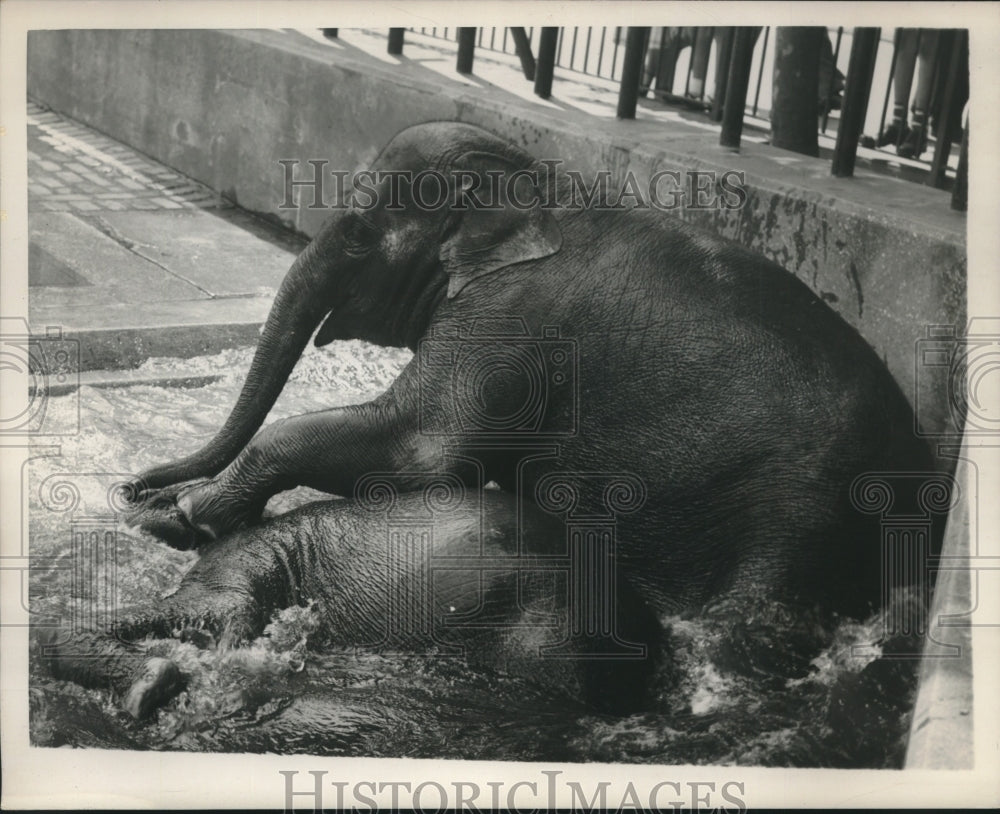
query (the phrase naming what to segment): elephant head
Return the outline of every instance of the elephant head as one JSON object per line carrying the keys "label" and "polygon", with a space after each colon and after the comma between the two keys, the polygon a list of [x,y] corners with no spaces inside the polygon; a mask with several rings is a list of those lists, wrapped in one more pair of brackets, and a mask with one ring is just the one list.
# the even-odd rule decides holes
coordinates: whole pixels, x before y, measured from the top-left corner
{"label": "elephant head", "polygon": [[399,133],[384,149],[368,173],[357,175],[351,203],[333,215],[293,264],[278,290],[240,396],[221,430],[205,447],[187,458],[149,470],[140,477],[145,488],[154,489],[195,478],[213,476],[230,463],[254,435],[274,403],[314,330],[317,347],[336,339],[363,339],[382,345],[416,347],[438,305],[446,298],[456,297],[471,280],[514,264],[548,256],[561,248],[561,233],[551,212],[537,205],[546,191],[537,188],[538,166],[530,155],[481,128],[449,121],[413,126]]}

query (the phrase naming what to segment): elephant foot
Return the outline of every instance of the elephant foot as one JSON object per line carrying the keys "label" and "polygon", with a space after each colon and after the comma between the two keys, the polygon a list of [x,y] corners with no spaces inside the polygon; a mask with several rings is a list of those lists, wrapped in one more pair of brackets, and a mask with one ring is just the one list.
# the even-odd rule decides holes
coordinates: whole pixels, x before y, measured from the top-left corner
{"label": "elephant foot", "polygon": [[138,721],[144,719],[179,693],[186,686],[186,678],[173,661],[167,658],[146,655],[142,647],[121,640],[111,633],[80,633],[67,635],[60,629],[41,630],[37,635],[42,657],[53,677],[97,689],[109,689],[122,699],[121,707]]}
{"label": "elephant foot", "polygon": [[217,481],[209,480],[182,491],[177,497],[176,506],[187,524],[196,531],[202,540],[215,540],[225,536],[238,529],[252,525],[260,520],[264,508],[263,504],[248,506],[234,500],[230,494],[224,493]]}
{"label": "elephant foot", "polygon": [[194,484],[189,482],[167,487],[141,495],[135,506],[123,516],[124,521],[131,527],[140,529],[156,537],[176,549],[185,550],[196,548],[211,538],[204,535],[189,520],[178,504],[178,498]]}
{"label": "elephant foot", "polygon": [[173,662],[166,658],[156,657],[147,660],[139,674],[125,694],[121,707],[136,720],[144,720],[179,693],[184,687],[185,681],[181,672]]}
{"label": "elephant foot", "polygon": [[227,535],[233,531],[256,523],[263,512],[263,505],[243,505],[224,492],[216,479],[202,479],[174,485],[142,495],[138,504],[124,518],[127,524],[151,534],[174,548],[185,550],[196,548]]}

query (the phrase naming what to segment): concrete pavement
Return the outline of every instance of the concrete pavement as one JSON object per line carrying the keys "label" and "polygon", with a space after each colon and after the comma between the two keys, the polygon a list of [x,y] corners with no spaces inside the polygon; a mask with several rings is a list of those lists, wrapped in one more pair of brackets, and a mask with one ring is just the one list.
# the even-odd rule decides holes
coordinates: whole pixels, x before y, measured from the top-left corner
{"label": "concrete pavement", "polygon": [[29,240],[29,319],[34,335],[54,326],[79,342],[82,371],[132,368],[151,356],[191,356],[212,353],[227,347],[254,344],[276,288],[306,240],[245,213],[205,186],[88,127],[32,104],[28,118]]}

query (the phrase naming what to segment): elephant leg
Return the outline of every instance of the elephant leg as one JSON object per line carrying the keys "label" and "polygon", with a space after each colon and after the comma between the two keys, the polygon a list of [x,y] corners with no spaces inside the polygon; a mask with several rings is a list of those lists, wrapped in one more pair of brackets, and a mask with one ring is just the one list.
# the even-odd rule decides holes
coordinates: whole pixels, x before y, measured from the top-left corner
{"label": "elephant leg", "polygon": [[[176,506],[187,522],[181,525],[194,530],[201,540],[219,539],[233,530],[257,523],[270,496],[301,485],[344,497],[352,497],[357,481],[372,472],[409,472],[430,474],[455,467],[445,465],[440,438],[420,435],[416,401],[399,396],[400,387],[394,386],[395,396],[363,404],[296,416],[275,422],[263,428],[228,467],[214,477],[177,492]],[[402,489],[419,489],[428,479],[416,473],[409,482],[404,478],[399,482]],[[171,533],[171,529],[146,526],[151,533]]]}
{"label": "elephant leg", "polygon": [[185,577],[177,591],[165,599],[122,610],[108,631],[100,632],[78,632],[67,636],[57,629],[43,631],[39,636],[42,653],[55,677],[114,692],[122,701],[123,708],[137,719],[142,719],[179,692],[187,682],[181,671],[169,658],[150,657],[142,641],[146,637],[165,638],[178,637],[204,647],[217,642],[231,647],[260,634],[274,610],[292,603],[297,595],[293,584],[296,580],[281,547],[266,536],[258,535],[251,541],[234,538],[204,547],[200,559]]}

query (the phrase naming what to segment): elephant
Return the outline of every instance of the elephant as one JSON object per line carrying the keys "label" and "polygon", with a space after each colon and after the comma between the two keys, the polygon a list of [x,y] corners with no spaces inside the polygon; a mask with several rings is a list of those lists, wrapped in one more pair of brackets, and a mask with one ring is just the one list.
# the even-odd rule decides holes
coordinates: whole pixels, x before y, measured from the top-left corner
{"label": "elephant", "polygon": [[[316,603],[326,647],[466,660],[470,677],[488,670],[522,679],[552,694],[604,713],[622,714],[643,708],[660,661],[662,631],[657,617],[624,578],[615,578],[615,635],[603,642],[572,622],[567,571],[552,570],[567,548],[565,529],[559,518],[530,505],[517,507],[517,496],[494,489],[464,491],[460,484],[437,481],[421,492],[399,494],[384,478],[367,490],[363,499],[315,501],[201,547],[198,560],[170,597],[120,611],[111,631],[78,631],[67,636],[57,627],[38,636],[53,675],[99,689],[111,689],[134,719],[147,719],[186,685],[184,669],[168,657],[147,654],[142,637],[181,637],[203,647],[235,647],[260,635],[273,611],[310,600]],[[410,531],[410,538],[393,539],[392,529]]]}
{"label": "elephant", "polygon": [[[180,460],[151,468],[137,479],[138,499],[165,509],[148,528],[176,546],[235,539],[259,523],[269,497],[300,485],[349,499],[370,472],[397,473],[403,491],[419,490],[442,472],[477,490],[492,482],[527,504],[553,498],[553,477],[573,481],[570,518],[603,518],[614,530],[616,567],[656,614],[687,612],[728,593],[759,590],[782,600],[859,617],[881,604],[884,591],[878,518],[857,509],[850,487],[863,473],[935,471],[929,448],[916,434],[913,410],[891,373],[858,332],[792,273],[757,253],[654,208],[574,205],[565,173],[551,174],[527,151],[475,125],[432,121],[401,130],[384,148],[347,206],[335,212],[294,262],[276,295],[240,395],[222,428],[203,448]],[[367,403],[295,416],[261,426],[312,335],[317,347],[343,338],[411,349],[415,356],[385,393]],[[449,205],[429,206],[416,180],[432,171],[445,182]],[[608,483],[624,473],[632,479],[636,500],[619,505]]]}

